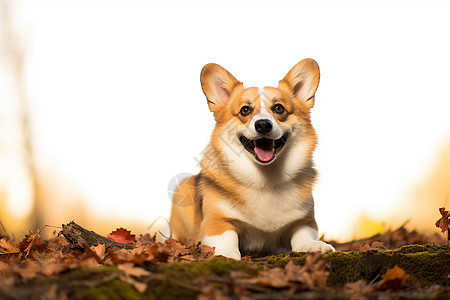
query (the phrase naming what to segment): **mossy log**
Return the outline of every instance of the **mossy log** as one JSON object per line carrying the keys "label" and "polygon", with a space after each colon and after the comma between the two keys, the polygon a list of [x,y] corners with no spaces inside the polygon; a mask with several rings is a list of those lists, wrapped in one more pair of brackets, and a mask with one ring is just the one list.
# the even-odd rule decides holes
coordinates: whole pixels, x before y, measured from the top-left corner
{"label": "mossy log", "polygon": [[[283,266],[291,260],[301,265],[307,257],[306,253],[293,253],[259,258],[252,261],[234,261],[219,257],[207,261],[188,263],[152,263],[141,266],[151,272],[152,276],[140,280],[147,284],[147,289],[144,294],[140,294],[132,286],[120,280],[120,272],[116,266],[103,266],[98,269],[79,269],[47,278],[38,278],[31,280],[25,280],[8,291],[0,291],[0,299],[39,299],[43,293],[53,287],[57,287],[56,295],[63,293],[70,299],[196,299],[200,290],[198,283],[200,277],[215,283],[217,287],[221,287],[220,278],[226,278],[232,270],[239,270],[255,276],[265,263],[274,266]],[[407,284],[410,292],[402,292],[390,295],[400,299],[449,299],[450,250],[447,246],[427,245],[409,245],[393,250],[389,250],[338,252],[327,254],[323,256],[329,266],[331,272],[328,281],[329,288],[324,291],[312,291],[291,295],[272,295],[255,294],[255,299],[350,299],[351,295],[338,292],[339,288],[347,283],[362,279],[368,281],[375,281],[383,275],[387,269],[396,265],[404,269],[411,277]],[[442,288],[438,292],[432,293],[424,288],[439,284]],[[378,298],[381,294],[377,292],[368,298]]]}
{"label": "mossy log", "polygon": [[[384,274],[388,268],[392,268],[396,265],[402,268],[410,275],[413,282],[422,287],[428,287],[434,284],[448,285],[450,281],[448,277],[450,273],[450,251],[447,246],[429,245],[408,245],[392,250],[360,251],[336,252],[323,255],[324,259],[329,263],[331,273],[327,284],[332,287],[341,286],[348,282],[352,282],[363,279],[369,282]],[[259,261],[266,261],[275,266],[283,266],[291,260],[300,264],[305,260],[307,254],[291,252],[287,254],[256,259]]]}

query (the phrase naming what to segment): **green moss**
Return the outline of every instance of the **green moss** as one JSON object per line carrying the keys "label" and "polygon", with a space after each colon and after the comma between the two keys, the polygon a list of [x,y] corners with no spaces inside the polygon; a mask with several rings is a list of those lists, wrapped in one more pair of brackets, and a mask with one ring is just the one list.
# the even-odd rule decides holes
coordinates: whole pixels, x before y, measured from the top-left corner
{"label": "green moss", "polygon": [[217,257],[210,260],[193,263],[178,263],[160,264],[156,271],[175,278],[178,277],[190,279],[202,276],[211,277],[228,275],[232,270],[238,270],[248,272],[249,274],[256,275],[259,268],[252,263],[247,261],[239,261],[231,260],[220,257]]}
{"label": "green moss", "polygon": [[142,298],[142,294],[136,291],[133,287],[128,284],[117,279],[107,283],[96,287],[90,288],[78,288],[73,298],[88,299],[108,300],[111,299],[138,299]]}
{"label": "green moss", "polygon": [[291,260],[298,264],[303,264],[305,260],[308,255],[307,253],[299,252],[290,252],[290,253],[278,255],[273,255],[265,257],[257,258],[254,259],[255,261],[260,262],[266,262],[276,267],[283,267]]}
{"label": "green moss", "polygon": [[425,253],[423,252],[430,253],[436,253],[442,251],[449,251],[449,246],[425,244],[427,245],[408,245],[392,250],[379,250],[381,251],[395,253],[402,253],[406,254],[411,253]]}
{"label": "green moss", "polygon": [[191,289],[185,288],[173,283],[174,281],[163,280],[161,281],[153,280],[148,283],[148,287],[144,297],[147,299],[163,300],[168,299],[197,299],[197,292]]}
{"label": "green moss", "polygon": [[324,257],[329,265],[330,269],[330,276],[327,283],[331,286],[343,285],[347,282],[351,282],[356,281],[364,277],[365,273],[364,257],[364,253],[360,252],[334,252],[336,253],[329,254]]}

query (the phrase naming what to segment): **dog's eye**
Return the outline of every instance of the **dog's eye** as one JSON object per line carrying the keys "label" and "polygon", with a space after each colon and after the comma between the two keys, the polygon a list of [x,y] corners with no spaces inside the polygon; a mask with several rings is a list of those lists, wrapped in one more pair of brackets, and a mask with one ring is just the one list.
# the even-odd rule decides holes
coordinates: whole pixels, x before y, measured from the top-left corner
{"label": "dog's eye", "polygon": [[243,116],[247,116],[252,112],[252,108],[248,106],[243,106],[240,111],[240,114]]}
{"label": "dog's eye", "polygon": [[275,104],[272,108],[273,111],[278,114],[281,114],[285,112],[285,110],[284,106],[278,103],[279,104]]}

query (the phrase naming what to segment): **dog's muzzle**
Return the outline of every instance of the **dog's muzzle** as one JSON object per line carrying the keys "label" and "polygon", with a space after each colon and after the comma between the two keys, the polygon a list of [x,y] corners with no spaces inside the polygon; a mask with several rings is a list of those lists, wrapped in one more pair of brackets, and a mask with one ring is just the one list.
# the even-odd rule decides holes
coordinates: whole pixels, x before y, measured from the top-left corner
{"label": "dog's muzzle", "polygon": [[[251,140],[242,135],[238,138],[246,150],[253,155],[258,162],[265,164],[269,163],[274,160],[277,153],[282,149],[286,142],[288,138],[288,133],[284,133],[280,138],[275,140],[266,138],[262,138],[254,140]],[[267,130],[268,127],[266,122],[264,129],[260,130]],[[256,123],[265,120],[260,120],[255,123],[255,130],[256,128]]]}

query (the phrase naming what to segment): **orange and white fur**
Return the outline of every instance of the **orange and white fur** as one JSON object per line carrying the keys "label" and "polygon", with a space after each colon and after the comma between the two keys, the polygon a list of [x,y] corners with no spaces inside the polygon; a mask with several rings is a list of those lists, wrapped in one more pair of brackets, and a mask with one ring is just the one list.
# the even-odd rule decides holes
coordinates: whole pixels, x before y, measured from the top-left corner
{"label": "orange and white fur", "polygon": [[314,205],[312,190],[316,176],[312,161],[312,155],[317,138],[310,121],[310,110],[313,106],[319,81],[319,67],[313,59],[305,59],[295,65],[279,83],[278,87],[247,88],[225,69],[216,64],[206,64],[201,73],[201,83],[209,108],[213,112],[216,123],[211,139],[200,164],[201,172],[182,181],[174,192],[171,219],[172,237],[198,240],[203,244],[215,247],[215,254],[235,259],[247,254],[275,254],[288,251],[320,252],[324,253],[334,251],[332,246],[318,240],[317,225],[314,216]]}

